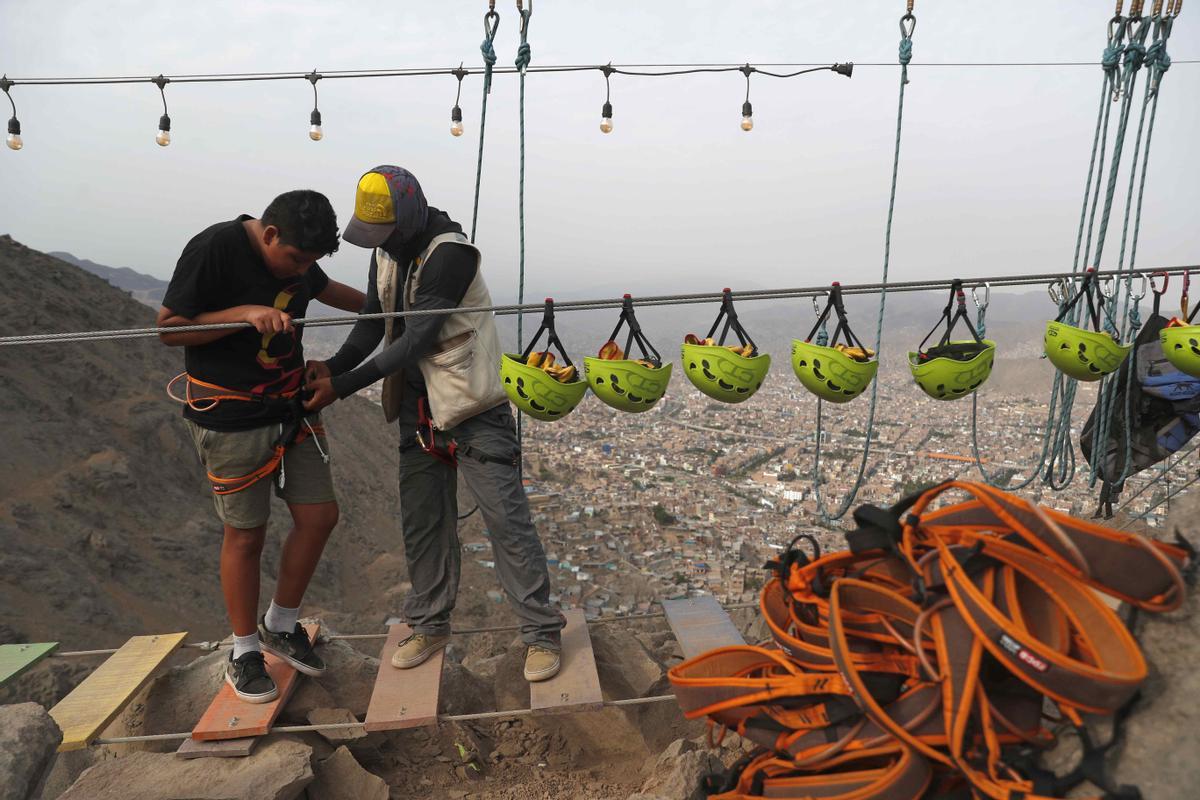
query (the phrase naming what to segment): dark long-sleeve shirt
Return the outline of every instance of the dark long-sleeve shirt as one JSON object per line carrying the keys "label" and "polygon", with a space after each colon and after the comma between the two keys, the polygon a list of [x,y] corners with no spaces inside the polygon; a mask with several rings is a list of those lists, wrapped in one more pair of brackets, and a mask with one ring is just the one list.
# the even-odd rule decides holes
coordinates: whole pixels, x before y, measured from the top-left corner
{"label": "dark long-sleeve shirt", "polygon": [[[396,318],[393,323],[397,332],[393,342],[370,360],[366,360],[385,336],[385,320],[358,320],[341,349],[327,362],[333,376],[332,385],[339,398],[344,398],[389,375],[406,370],[406,381],[416,392],[405,392],[406,396],[424,394],[424,385],[418,369],[410,369],[433,349],[445,320],[446,314]],[[460,304],[477,273],[477,260],[473,248],[451,243],[440,246],[423,266],[421,279],[412,306],[413,310],[454,308]],[[435,235],[462,229],[443,213],[431,208],[431,222],[424,234],[398,255],[405,272],[398,279],[402,288],[413,258],[423,250]],[[397,292],[396,308],[382,309],[377,289],[377,259],[372,252],[366,300],[362,313],[402,310],[401,292]]]}

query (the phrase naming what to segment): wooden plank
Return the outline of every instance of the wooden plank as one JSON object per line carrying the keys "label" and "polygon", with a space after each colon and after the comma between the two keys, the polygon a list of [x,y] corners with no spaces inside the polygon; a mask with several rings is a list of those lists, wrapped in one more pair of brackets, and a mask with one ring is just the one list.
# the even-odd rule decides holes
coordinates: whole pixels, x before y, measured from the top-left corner
{"label": "wooden plank", "polygon": [[58,752],[82,749],[105,728],[127,703],[150,679],[155,671],[183,642],[187,632],[132,637],[121,648],[102,664],[49,712],[64,733]]}
{"label": "wooden plank", "polygon": [[[265,735],[284,706],[298,683],[298,672],[273,654],[264,652],[267,670],[276,683],[279,697],[268,703],[249,703],[238,698],[232,686],[223,681],[221,689],[192,731],[192,738],[202,741],[212,741]],[[317,622],[303,625],[311,640],[315,641],[319,628]]]}
{"label": "wooden plank", "polygon": [[206,757],[245,757],[250,755],[260,737],[251,736],[241,738],[210,741],[202,741],[191,738],[185,739],[176,752],[177,757],[187,759]]}
{"label": "wooden plank", "polygon": [[0,686],[15,678],[53,651],[59,646],[57,642],[41,643],[11,644],[0,645]]}
{"label": "wooden plank", "polygon": [[564,612],[566,624],[562,632],[562,661],[559,674],[549,680],[530,683],[531,710],[541,714],[599,710],[603,707],[603,699],[585,615],[583,609],[572,609]]}
{"label": "wooden plank", "polygon": [[425,662],[413,668],[401,670],[391,666],[391,659],[400,642],[412,634],[406,623],[389,626],[388,637],[380,654],[380,667],[365,718],[365,730],[369,732],[401,729],[436,724],[445,648],[438,651]]}
{"label": "wooden plank", "polygon": [[685,659],[689,659],[716,648],[734,645],[745,645],[744,638],[714,596],[705,595],[700,597],[662,601],[671,628],[681,647]]}

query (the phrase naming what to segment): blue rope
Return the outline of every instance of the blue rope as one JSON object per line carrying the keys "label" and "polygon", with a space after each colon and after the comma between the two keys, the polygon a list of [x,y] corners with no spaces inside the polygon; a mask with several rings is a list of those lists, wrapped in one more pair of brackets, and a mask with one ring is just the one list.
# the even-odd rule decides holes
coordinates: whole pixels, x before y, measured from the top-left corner
{"label": "blue rope", "polygon": [[[525,82],[526,72],[531,60],[531,49],[527,42],[527,35],[532,9],[532,0],[530,9],[521,9],[520,42],[515,63],[519,71],[519,198],[518,206],[519,216],[519,263],[518,306],[524,306],[525,284],[525,211],[524,206],[525,184]],[[523,346],[523,311],[518,311],[517,320],[517,337],[518,347]],[[518,445],[523,444],[523,416],[518,409],[517,424]]]}
{"label": "blue rope", "polygon": [[[890,260],[890,245],[893,224],[902,129],[905,87],[908,82],[907,66],[912,59],[912,47],[911,36],[915,26],[915,17],[910,13],[900,19],[901,38],[898,55],[901,68],[894,153],[886,231],[879,307],[874,349],[876,360],[880,357],[887,291],[887,282]],[[818,515],[823,524],[828,524],[845,516],[854,502],[863,482],[869,457],[878,396],[879,380],[877,376],[872,382],[865,443],[854,483],[835,512],[831,514],[826,507],[821,492],[821,450],[823,401],[818,397],[815,451],[813,474],[814,495]]]}
{"label": "blue rope", "polygon": [[[480,47],[485,66],[483,85],[476,181],[470,240],[473,244],[476,239],[480,194],[486,120],[487,103],[492,81],[492,71],[497,59],[493,45],[499,22],[499,14],[490,10],[485,16],[484,25],[485,37]],[[494,23],[489,26],[489,19]]]}

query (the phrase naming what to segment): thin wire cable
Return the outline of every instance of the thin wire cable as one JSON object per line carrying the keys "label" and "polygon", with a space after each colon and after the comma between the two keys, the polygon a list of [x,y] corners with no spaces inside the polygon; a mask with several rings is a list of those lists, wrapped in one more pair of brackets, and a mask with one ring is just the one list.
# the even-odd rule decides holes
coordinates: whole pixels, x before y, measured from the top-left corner
{"label": "thin wire cable", "polygon": [[[99,738],[90,741],[88,746],[96,746],[186,740],[192,737],[191,732]],[[515,709],[511,710],[437,716],[437,722],[461,722],[529,716],[539,712],[532,709]],[[329,723],[305,725],[279,726],[270,728],[267,734],[284,733],[297,733],[355,729],[364,727],[366,722],[352,722],[350,723]],[[673,694],[602,702],[603,707],[623,707],[652,704],[677,700]]]}
{"label": "thin wire cable", "polygon": [[[152,327],[0,336],[0,346],[8,346],[157,337],[161,334],[251,328],[251,323],[216,323],[168,327]],[[442,309],[426,309],[293,319],[293,324],[311,327],[323,327],[353,324],[357,321],[445,314],[491,312],[499,316],[540,311],[543,304],[496,304],[488,306]],[[953,281],[946,279],[932,279],[898,282],[842,285],[843,295],[879,294],[884,289],[890,293],[947,290]],[[971,286],[989,283],[995,288],[1033,286],[1074,276],[1072,272],[1047,272],[967,278],[963,281]],[[818,286],[739,291],[732,294],[738,301],[802,299],[825,296],[828,286]],[[687,305],[721,302],[722,293],[689,293],[646,297],[637,301],[639,306]],[[555,312],[620,309],[624,303],[621,298],[555,302]],[[1179,276],[1200,269],[1200,265],[1149,268],[1144,271]],[[1098,271],[1097,278],[1116,276],[1116,270]]]}
{"label": "thin wire cable", "polygon": [[[213,72],[170,75],[171,81],[185,83],[226,82],[305,79],[309,71],[267,71],[263,72]],[[13,83],[26,86],[85,85],[116,85],[151,81],[156,76],[147,74],[114,76],[36,76],[12,78]],[[1098,62],[1089,60],[1056,61],[927,62],[910,62],[910,68],[1021,68],[1096,67]],[[649,77],[710,72],[717,69],[727,71],[738,69],[743,62],[719,62],[683,63],[630,63],[615,67],[624,70],[665,70],[645,73],[625,72],[628,74]],[[423,77],[452,73],[454,66],[440,67],[378,68],[322,70],[321,75],[331,79],[345,79],[383,77]],[[603,65],[581,64],[577,65],[546,65],[528,68],[530,73],[547,73],[597,70]],[[813,62],[750,62],[760,67],[803,68],[828,68],[829,64]],[[855,68],[895,67],[895,61],[853,61]],[[1200,58],[1188,59],[1172,59],[1172,65],[1200,65]],[[518,74],[517,68],[499,67],[492,70],[493,75]],[[467,69],[468,76],[484,74],[484,69]],[[773,77],[794,77],[797,73],[771,76]]]}

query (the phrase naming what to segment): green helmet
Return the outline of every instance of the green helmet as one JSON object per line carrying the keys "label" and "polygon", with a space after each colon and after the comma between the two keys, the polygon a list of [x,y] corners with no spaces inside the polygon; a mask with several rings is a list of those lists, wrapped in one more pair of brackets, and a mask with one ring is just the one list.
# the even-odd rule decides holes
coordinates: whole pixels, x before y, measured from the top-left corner
{"label": "green helmet", "polygon": [[989,377],[993,366],[996,345],[993,341],[984,339],[981,343],[973,340],[961,341],[952,341],[942,346],[931,348],[923,354],[919,352],[908,352],[909,368],[916,382],[928,396],[938,400],[954,400],[968,395],[980,387]]}
{"label": "green helmet", "polygon": [[583,398],[588,388],[587,382],[579,379],[566,383],[561,383],[539,368],[531,367],[524,363],[521,355],[506,353],[502,358],[500,373],[502,384],[511,401],[521,410],[535,419],[551,422],[561,419],[574,410]]}
{"label": "green helmet", "polygon": [[585,363],[587,381],[596,395],[606,404],[619,410],[634,413],[644,412],[655,406],[665,393],[671,377],[672,365],[668,363],[659,368],[649,367],[635,360],[626,359],[614,360],[586,356]]}
{"label": "green helmet", "polygon": [[1200,325],[1187,325],[1164,327],[1160,333],[1160,342],[1165,356],[1176,368],[1185,373],[1194,377],[1200,377]]}
{"label": "green helmet", "polygon": [[702,392],[712,398],[727,403],[741,403],[753,395],[761,386],[770,368],[770,356],[765,354],[752,357],[741,356],[720,345],[685,344],[681,351],[685,372],[691,382]]}
{"label": "green helmet", "polygon": [[1046,327],[1044,338],[1044,351],[1051,362],[1061,371],[1070,377],[1087,382],[1094,382],[1118,369],[1132,348],[1132,345],[1120,345],[1108,333],[1088,330],[1051,320]]}
{"label": "green helmet", "polygon": [[822,346],[796,339],[792,343],[791,363],[794,373],[807,390],[825,400],[836,403],[846,403],[861,395],[875,377],[878,367],[878,360],[860,362],[833,347]]}

